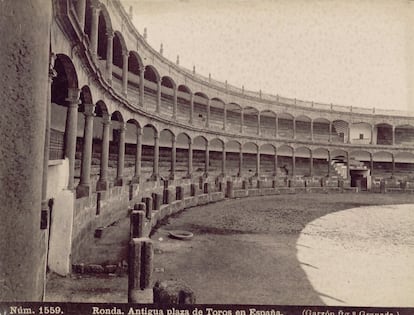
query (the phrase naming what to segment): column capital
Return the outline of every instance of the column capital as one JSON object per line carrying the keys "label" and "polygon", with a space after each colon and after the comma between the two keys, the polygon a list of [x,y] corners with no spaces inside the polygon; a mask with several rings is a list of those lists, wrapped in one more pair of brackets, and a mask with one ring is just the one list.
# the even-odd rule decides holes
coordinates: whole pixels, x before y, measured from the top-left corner
{"label": "column capital", "polygon": [[141,127],[137,127],[136,134],[138,136],[142,136],[143,132]]}
{"label": "column capital", "polygon": [[99,13],[102,7],[101,2],[100,4],[99,0],[91,0],[90,5],[91,8],[94,14]]}
{"label": "column capital", "polygon": [[145,67],[144,66],[140,66],[139,71],[141,76],[143,76],[145,72]]}
{"label": "column capital", "polygon": [[177,140],[173,135],[172,140],[172,144],[174,144],[178,141]]}
{"label": "column capital", "polygon": [[68,95],[66,99],[65,99],[69,104],[69,106],[78,106],[80,103],[80,94],[81,90],[77,88],[69,88],[68,91]]}
{"label": "column capital", "polygon": [[125,132],[126,128],[127,130],[126,123],[127,122],[120,122],[120,126],[119,129],[121,132]]}
{"label": "column capital", "polygon": [[160,134],[156,133],[154,135],[154,140],[158,140],[159,139],[159,135]]}
{"label": "column capital", "polygon": [[102,124],[105,125],[111,125],[111,118],[108,114],[104,114],[102,117]]}
{"label": "column capital", "polygon": [[112,29],[108,29],[106,33],[107,38],[111,40],[113,39],[114,35],[115,35],[113,30]]}
{"label": "column capital", "polygon": [[94,112],[95,108],[95,105],[93,104],[84,103],[83,105],[84,109],[83,114],[86,116],[96,116]]}
{"label": "column capital", "polygon": [[124,58],[128,58],[129,56],[129,51],[125,49],[123,50],[122,51],[122,55]]}

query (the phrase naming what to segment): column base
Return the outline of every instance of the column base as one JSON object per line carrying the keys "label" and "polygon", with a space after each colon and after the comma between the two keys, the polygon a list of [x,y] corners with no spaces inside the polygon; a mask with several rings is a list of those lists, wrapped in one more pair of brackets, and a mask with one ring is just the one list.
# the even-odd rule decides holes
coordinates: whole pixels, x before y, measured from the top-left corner
{"label": "column base", "polygon": [[125,185],[126,182],[124,178],[119,178],[115,179],[114,185],[117,186],[121,186]]}
{"label": "column base", "polygon": [[168,178],[168,179],[173,180],[175,179],[175,174],[171,173]]}
{"label": "column base", "polygon": [[96,185],[96,190],[99,191],[107,191],[109,188],[109,183],[105,180],[99,180]]}
{"label": "column base", "polygon": [[85,197],[90,195],[91,190],[89,185],[88,185],[81,184],[77,186],[76,191],[76,197],[79,198]]}

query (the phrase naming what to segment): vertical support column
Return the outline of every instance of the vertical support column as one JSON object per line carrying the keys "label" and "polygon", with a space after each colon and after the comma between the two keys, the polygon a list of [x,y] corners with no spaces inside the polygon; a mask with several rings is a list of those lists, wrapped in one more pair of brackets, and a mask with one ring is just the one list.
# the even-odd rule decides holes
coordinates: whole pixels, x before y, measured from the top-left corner
{"label": "vertical support column", "polygon": [[293,121],[293,139],[296,139],[296,119],[294,116]]}
{"label": "vertical support column", "polygon": [[395,157],[393,153],[392,155],[392,177],[394,177],[395,173]]}
{"label": "vertical support column", "polygon": [[95,1],[97,0],[91,2],[91,10],[92,14],[91,21],[91,36],[90,40],[91,48],[92,55],[93,55],[95,59],[97,57],[98,39],[98,25],[99,21],[100,5],[99,1]]}
{"label": "vertical support column", "polygon": [[77,120],[80,91],[79,89],[74,89],[70,88],[72,89],[68,89],[68,97],[66,100],[68,103],[67,116],[65,132],[65,155],[69,160],[69,172],[68,189],[73,191],[74,187],[74,180],[75,158],[76,149],[77,127]]}
{"label": "vertical support column", "polygon": [[313,119],[311,119],[310,125],[311,141],[314,141],[314,126]]}
{"label": "vertical support column", "polygon": [[114,34],[112,30],[109,30],[106,35],[107,35],[107,52],[106,61],[107,77],[107,81],[110,83],[112,83],[113,61],[113,42]]}
{"label": "vertical support column", "polygon": [[259,177],[260,175],[260,148],[258,145],[257,149],[256,160],[256,172],[255,176]]}
{"label": "vertical support column", "polygon": [[162,78],[158,79],[157,84],[157,88],[156,105],[156,113],[159,113],[160,112],[161,100],[161,79]]}
{"label": "vertical support column", "polygon": [[209,167],[209,145],[208,141],[206,141],[205,152],[205,171],[204,176],[207,177],[208,177]]}
{"label": "vertical support column", "polygon": [[331,175],[331,153],[328,149],[328,165],[327,176],[330,177]]}
{"label": "vertical support column", "polygon": [[240,145],[239,160],[239,168],[238,177],[242,177],[243,171],[242,173],[243,169],[243,154],[242,145]]}
{"label": "vertical support column", "polygon": [[223,111],[224,111],[223,115],[224,113],[223,118],[223,130],[226,130],[227,116],[226,104],[224,104]]}
{"label": "vertical support column", "polygon": [[123,58],[123,62],[122,81],[122,92],[125,96],[127,95],[128,81],[128,64],[129,52],[126,50],[125,49],[122,53]]}
{"label": "vertical support column", "polygon": [[278,136],[278,117],[279,116],[275,115],[275,137],[277,140]]}
{"label": "vertical support column", "polygon": [[133,183],[140,183],[141,173],[141,167],[142,147],[142,128],[138,126],[137,127],[137,135],[136,146],[135,165],[135,170],[134,172]]}
{"label": "vertical support column", "polygon": [[292,176],[295,176],[296,174],[296,164],[295,155],[295,151],[293,148],[292,153]]}
{"label": "vertical support column", "polygon": [[313,175],[313,153],[311,149],[310,151],[310,155],[309,160],[310,166],[309,164],[310,170],[309,168],[311,178]]}
{"label": "vertical support column", "polygon": [[189,138],[188,147],[188,170],[187,177],[191,179],[192,178],[193,166],[193,157],[192,144],[192,140],[193,139]]}
{"label": "vertical support column", "polygon": [[86,2],[86,0],[78,0],[76,5],[76,9],[78,20],[82,30],[84,30],[85,20]]}
{"label": "vertical support column", "polygon": [[210,120],[210,111],[211,101],[212,100],[208,99],[207,104],[207,112],[206,123],[206,127],[209,128]]}
{"label": "vertical support column", "polygon": [[192,124],[193,124],[194,114],[194,93],[191,92],[190,97],[190,112],[189,123]]}
{"label": "vertical support column", "polygon": [[278,175],[278,157],[277,148],[275,147],[274,163],[274,168],[273,175],[276,176]]}
{"label": "vertical support column", "polygon": [[332,142],[332,123],[330,120],[329,125],[329,136],[328,141],[329,143]]}
{"label": "vertical support column", "polygon": [[104,114],[102,118],[102,123],[103,127],[102,132],[102,148],[100,164],[100,175],[99,179],[97,183],[97,191],[108,190],[108,182],[107,175],[108,171],[109,151],[109,144],[110,126],[111,122],[109,114]]}
{"label": "vertical support column", "polygon": [[370,144],[374,144],[374,125],[371,125],[371,135]]}
{"label": "vertical support column", "polygon": [[348,139],[347,143],[351,143],[351,122],[348,122],[348,131],[347,129],[348,135]]}
{"label": "vertical support column", "polygon": [[225,143],[223,143],[222,160],[222,176],[225,177],[226,175],[226,152]]}
{"label": "vertical support column", "polygon": [[151,179],[154,181],[158,181],[159,179],[159,135],[157,131],[155,131],[154,140],[154,147],[153,166],[153,175],[152,173]]}
{"label": "vertical support column", "polygon": [[45,156],[45,129],[47,122],[48,91],[50,84],[48,75],[50,46],[50,29],[52,21],[52,1],[32,0],[30,1],[0,1],[0,28],[3,34],[0,49],[2,60],[0,64],[0,88],[1,106],[3,113],[0,118],[0,153],[1,159],[0,168],[2,192],[0,196],[0,215],[1,219],[0,240],[0,301],[43,301],[46,270],[46,252],[47,230],[41,228],[42,175],[49,151]]}
{"label": "vertical support column", "polygon": [[126,123],[122,121],[119,131],[118,155],[117,171],[116,186],[123,186],[124,182],[124,177],[123,179],[124,173],[125,152],[125,139]]}
{"label": "vertical support column", "polygon": [[244,125],[244,112],[242,107],[240,110],[240,133],[243,133]]}
{"label": "vertical support column", "polygon": [[394,147],[395,143],[395,127],[393,124],[392,129],[392,144]]}
{"label": "vertical support column", "polygon": [[175,85],[173,88],[173,108],[172,119],[175,120],[176,120],[177,116],[177,88]]}
{"label": "vertical support column", "polygon": [[349,152],[346,152],[347,168],[347,172],[346,176],[347,174],[346,178],[349,178],[350,174],[350,165],[349,156]]}
{"label": "vertical support column", "polygon": [[374,172],[374,166],[373,155],[374,154],[370,153],[370,164],[371,176],[373,176]]}
{"label": "vertical support column", "polygon": [[92,155],[93,135],[93,120],[95,115],[94,112],[95,104],[84,104],[84,112],[85,120],[83,142],[82,155],[81,170],[81,174],[79,186],[77,188],[77,196],[78,198],[90,195],[90,175]]}
{"label": "vertical support column", "polygon": [[145,80],[144,76],[145,72],[145,69],[142,65],[139,70],[139,75],[140,79],[139,84],[139,104],[142,108],[144,105],[144,97],[145,89],[144,91],[145,84]]}
{"label": "vertical support column", "polygon": [[171,170],[169,178],[173,180],[175,179],[176,161],[176,140],[174,135],[173,134],[172,140],[171,157]]}
{"label": "vertical support column", "polygon": [[257,135],[260,135],[261,133],[261,123],[260,116],[260,112],[258,112],[257,121],[257,125],[258,123],[257,128]]}

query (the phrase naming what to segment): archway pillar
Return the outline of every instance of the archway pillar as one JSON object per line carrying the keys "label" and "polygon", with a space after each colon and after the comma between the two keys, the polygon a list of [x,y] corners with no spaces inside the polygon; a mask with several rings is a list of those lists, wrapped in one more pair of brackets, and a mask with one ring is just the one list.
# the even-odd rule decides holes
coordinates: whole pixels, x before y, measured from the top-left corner
{"label": "archway pillar", "polygon": [[122,53],[123,61],[122,80],[122,93],[125,95],[123,96],[127,96],[128,86],[128,64],[129,52],[125,50]]}
{"label": "archway pillar", "polygon": [[78,20],[82,30],[84,30],[85,22],[86,1],[87,0],[78,0],[76,5],[76,9]]}
{"label": "archway pillar", "polygon": [[278,175],[278,155],[277,150],[275,147],[274,162],[274,166],[273,175],[276,176]]}
{"label": "archway pillar", "polygon": [[275,137],[277,140],[278,136],[278,117],[279,116],[275,115]]}
{"label": "archway pillar", "polygon": [[125,141],[126,123],[122,121],[119,131],[118,153],[117,171],[117,175],[115,183],[116,186],[123,186],[124,184],[124,172],[125,152]]}
{"label": "archway pillar", "polygon": [[192,124],[193,124],[194,114],[194,93],[191,93],[190,96],[190,108],[189,123]]}
{"label": "archway pillar", "polygon": [[293,148],[292,153],[292,176],[295,176],[296,174],[296,162],[295,151]]}
{"label": "archway pillar", "polygon": [[293,118],[293,139],[296,139],[296,118]]}
{"label": "archway pillar", "polygon": [[192,144],[192,140],[190,137],[188,144],[188,164],[187,175],[186,177],[191,179],[192,178],[193,168],[193,155]]}
{"label": "archway pillar", "polygon": [[107,175],[108,171],[109,151],[109,140],[111,120],[109,115],[105,114],[102,118],[102,147],[101,151],[100,170],[100,175],[99,179],[97,183],[97,191],[104,191],[108,189],[108,180]]}
{"label": "archway pillar", "polygon": [[139,104],[142,108],[144,105],[145,82],[144,75],[145,71],[144,67],[141,67],[139,70],[139,79],[140,77],[139,86]]}
{"label": "archway pillar", "polygon": [[243,133],[244,125],[244,113],[243,108],[241,108],[240,113],[240,133]]}
{"label": "archway pillar", "polygon": [[328,163],[327,176],[330,177],[331,175],[331,153],[328,149],[328,157],[327,161],[328,159]]}
{"label": "archway pillar", "polygon": [[374,144],[374,125],[371,125],[371,135],[370,144]]}
{"label": "archway pillar", "polygon": [[106,62],[107,76],[107,80],[111,85],[112,81],[113,63],[113,42],[114,34],[112,30],[107,32],[107,43]]}
{"label": "archway pillar", "polygon": [[373,155],[374,154],[370,153],[370,164],[371,178],[374,174],[374,166]]}
{"label": "archway pillar", "polygon": [[243,152],[242,145],[240,145],[239,160],[239,168],[238,177],[242,177],[243,173]]}
{"label": "archway pillar", "polygon": [[177,87],[174,87],[173,90],[173,108],[172,119],[175,120],[177,119]]}
{"label": "archway pillar", "polygon": [[209,128],[210,124],[210,113],[211,101],[212,100],[208,99],[207,104],[207,111],[206,124],[206,128]]}
{"label": "archway pillar", "polygon": [[141,175],[141,167],[142,147],[142,131],[141,127],[138,126],[136,135],[137,137],[136,142],[136,146],[135,165],[134,176],[132,180],[132,182],[137,184],[140,183]]}
{"label": "archway pillar", "polygon": [[260,135],[261,133],[261,123],[260,112],[258,112],[257,117],[257,135]]}
{"label": "archway pillar", "polygon": [[395,173],[395,157],[393,153],[392,155],[392,177],[394,177]]}
{"label": "archway pillar", "polygon": [[69,88],[68,91],[68,96],[66,100],[68,103],[67,116],[65,132],[65,155],[69,160],[69,171],[68,190],[74,190],[74,180],[75,160],[76,148],[77,130],[77,126],[78,106],[80,102],[79,95],[80,97],[80,90],[76,88]]}
{"label": "archway pillar", "polygon": [[392,145],[395,145],[395,126],[392,126]]}
{"label": "archway pillar", "polygon": [[223,143],[222,160],[222,176],[225,177],[226,175],[226,151],[225,144]]}
{"label": "archway pillar", "polygon": [[157,88],[156,105],[156,113],[159,113],[160,112],[161,100],[161,80],[160,78],[157,82]]}
{"label": "archway pillar", "polygon": [[174,180],[175,178],[176,164],[176,140],[174,135],[172,139],[171,156],[171,169],[170,173],[169,178],[170,179]]}
{"label": "archway pillar", "polygon": [[205,150],[205,168],[204,177],[208,177],[209,173],[209,162],[210,164],[209,157],[209,145],[208,141],[206,141]]}
{"label": "archway pillar", "polygon": [[223,130],[226,130],[227,119],[227,115],[226,104],[224,104],[223,111],[224,111],[223,114]]}
{"label": "archway pillar", "polygon": [[92,1],[91,2],[91,9],[92,13],[91,22],[91,37],[90,39],[91,51],[95,59],[97,58],[98,38],[98,30],[99,16],[101,8],[101,4],[96,0]]}
{"label": "archway pillar", "polygon": [[348,137],[347,142],[347,143],[351,143],[351,122],[348,122],[347,137]]}
{"label": "archway pillar", "polygon": [[329,143],[332,142],[332,123],[330,120],[329,125],[329,134],[328,141]]}
{"label": "archway pillar", "polygon": [[260,177],[260,148],[258,145],[257,149],[256,158],[256,171],[255,176]]}
{"label": "archway pillar", "polygon": [[81,173],[80,182],[77,188],[77,199],[85,196],[89,196],[91,191],[90,188],[90,180],[91,162],[92,156],[93,134],[93,121],[95,116],[94,112],[95,104],[84,104],[84,112],[83,112],[85,120],[84,128],[83,145],[82,150]]}
{"label": "archway pillar", "polygon": [[159,170],[159,135],[156,131],[156,133],[154,136],[154,144],[153,163],[153,172],[151,176],[150,180],[154,181],[158,181],[160,179]]}
{"label": "archway pillar", "polygon": [[312,150],[310,150],[309,163],[309,168],[310,176],[312,177],[314,172],[313,163],[313,154]]}
{"label": "archway pillar", "polygon": [[311,141],[314,141],[314,124],[313,120],[311,120],[310,125]]}

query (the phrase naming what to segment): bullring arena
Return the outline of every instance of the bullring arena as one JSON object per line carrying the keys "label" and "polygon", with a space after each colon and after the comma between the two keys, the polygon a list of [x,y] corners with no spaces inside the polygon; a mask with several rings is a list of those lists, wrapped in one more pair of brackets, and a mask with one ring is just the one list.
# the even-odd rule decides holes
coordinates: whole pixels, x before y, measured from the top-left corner
{"label": "bullring arena", "polygon": [[[22,250],[1,259],[2,283],[1,300],[50,300],[69,299],[73,301],[152,302],[150,295],[155,278],[181,277],[196,291],[197,302],[210,303],[315,304],[413,306],[414,282],[412,277],[413,247],[413,215],[409,205],[395,206],[403,203],[414,204],[414,114],[408,112],[353,107],[305,101],[238,88],[182,68],[152,48],[132,24],[130,15],[118,0],[52,0],[48,10],[37,0],[37,10],[28,18],[22,1],[14,4],[17,18],[28,19],[26,35],[35,38],[33,24],[43,35],[41,48],[28,39],[19,43],[13,38],[5,47],[19,47],[4,64],[2,86],[18,81],[13,91],[21,89],[21,82],[10,69],[31,69],[25,73],[36,83],[16,99],[5,91],[1,97],[20,104],[2,118],[2,135],[7,135],[2,153],[9,164],[1,166],[8,184],[2,183],[3,191],[15,192],[1,197],[8,210],[1,210],[8,235],[21,234],[17,237],[2,236],[1,251]],[[194,231],[194,239],[186,242],[168,239],[168,232],[175,228]],[[70,296],[59,291],[59,286],[82,292],[76,283],[89,279],[89,293]],[[263,279],[271,279],[277,286],[269,285],[262,293],[259,288]],[[146,256],[136,263],[130,255],[135,249]],[[365,300],[360,295],[382,284],[386,291],[372,291]],[[110,282],[123,290],[98,290]],[[224,299],[220,290],[228,292],[235,288],[241,289]],[[132,268],[139,283],[126,279]],[[258,287],[244,289],[246,278]],[[373,282],[380,273],[388,274],[382,281]],[[193,254],[199,262],[189,267]],[[237,270],[224,268],[241,263]],[[209,259],[223,265],[210,266]],[[10,209],[20,209],[17,218]],[[256,268],[265,270],[255,277]],[[10,139],[25,139],[19,144]],[[395,289],[405,293],[393,295]]]}

